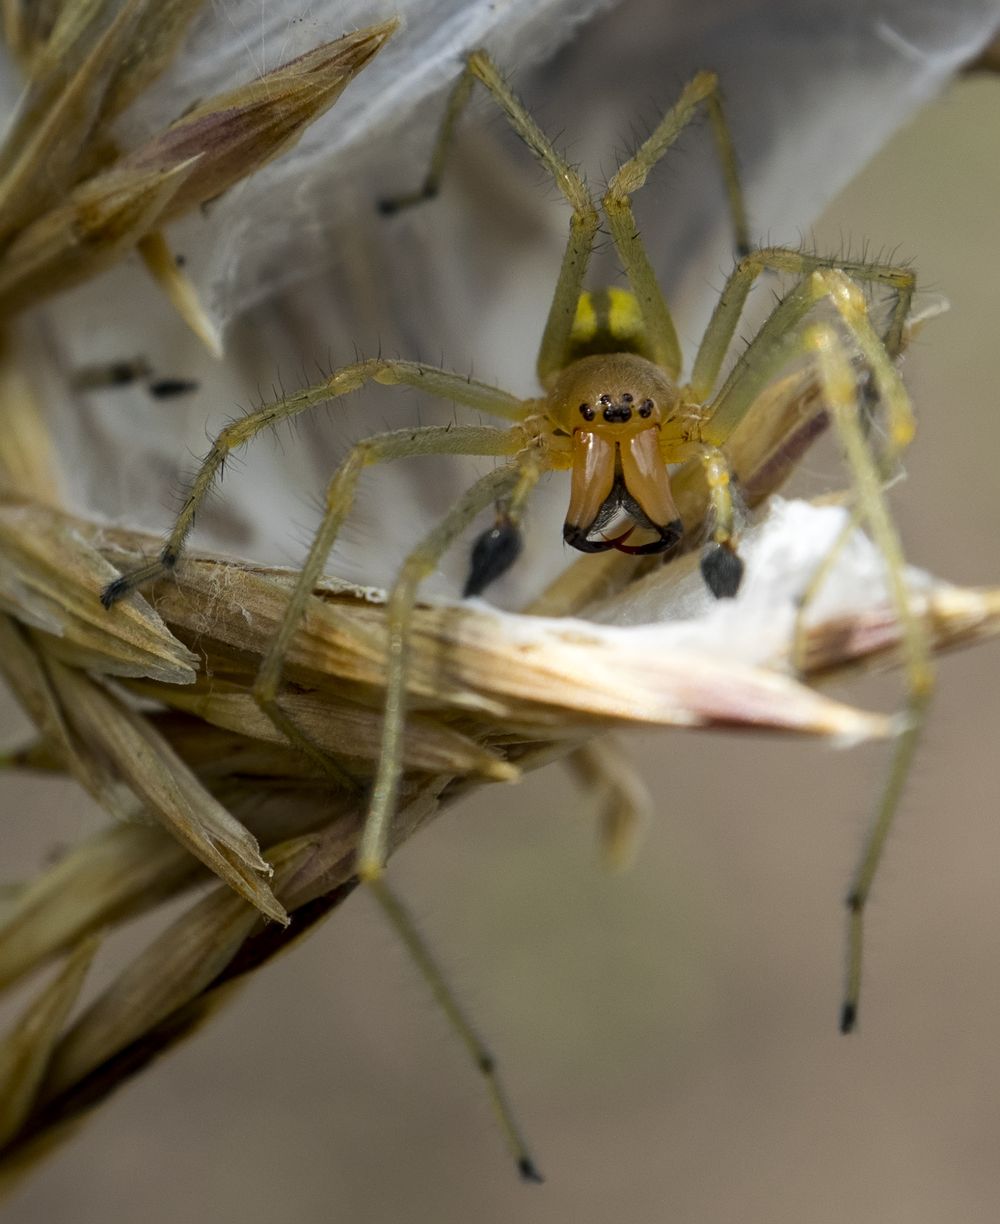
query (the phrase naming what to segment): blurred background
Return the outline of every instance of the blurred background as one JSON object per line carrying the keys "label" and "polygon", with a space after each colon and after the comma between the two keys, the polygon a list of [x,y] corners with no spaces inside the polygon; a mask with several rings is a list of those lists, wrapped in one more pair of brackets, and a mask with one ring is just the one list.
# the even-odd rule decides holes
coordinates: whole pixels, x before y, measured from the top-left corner
{"label": "blurred background", "polygon": [[[630,874],[608,877],[598,861],[592,804],[558,765],[512,789],[486,789],[432,825],[394,859],[393,875],[495,1053],[547,1184],[523,1187],[510,1167],[477,1077],[373,904],[359,894],[312,938],[260,974],[202,1034],[122,1091],[7,1205],[8,1218],[25,1223],[211,1219],[219,1224],[330,1221],[748,1221],[995,1221],[1000,1192],[1000,978],[995,951],[1000,920],[999,653],[987,647],[941,660],[939,693],[869,911],[865,984],[858,1033],[838,1035],[847,887],[888,760],[885,745],[840,752],[798,740],[679,732],[632,736],[628,747],[656,799],[657,814]],[[922,288],[948,298],[950,310],[922,331],[904,365],[921,426],[892,499],[911,561],[959,584],[1000,581],[996,472],[1000,435],[996,398],[1000,168],[1000,79],[958,81],[886,146],[802,239],[819,250],[890,249],[917,263]],[[452,230],[462,255],[442,290],[476,264],[490,225],[557,248],[566,213],[519,216],[521,190],[552,196],[532,167],[512,155],[497,123],[466,138],[443,221],[401,221],[402,226],[447,225],[484,192],[478,168],[488,163],[515,201]],[[16,880],[103,823],[74,786],[3,776],[4,876]],[[546,109],[547,78],[576,72],[613,35],[614,11],[523,87],[550,131],[601,136],[595,179],[629,138],[629,126],[594,133],[587,106]],[[696,135],[650,189],[643,229],[655,235],[670,228],[674,184],[696,169]],[[678,278],[693,302],[681,325],[688,344],[700,334],[700,314],[723,278],[726,259],[713,255]],[[436,317],[439,292],[412,270],[439,248],[406,239],[412,260],[389,293],[413,294]],[[891,709],[900,699],[898,675],[837,688],[847,699]],[[274,547],[294,556],[308,532],[310,490],[300,481],[288,496],[300,535]],[[145,941],[162,916],[115,937],[96,978]],[[821,493],[841,479],[825,458],[807,459],[803,487]],[[532,339],[515,331],[510,345],[528,390]],[[233,353],[247,352],[264,308],[232,336]],[[372,553],[364,503],[352,547]],[[447,363],[465,369],[459,340],[441,340]],[[475,374],[499,379],[504,372],[491,350]],[[333,363],[351,358],[348,336],[331,340]],[[5,744],[25,727],[12,710],[2,723]],[[768,220],[750,189],[755,231],[768,234]],[[499,307],[489,300],[474,324],[478,335]],[[737,139],[754,121],[732,106]],[[204,404],[184,408],[205,432]]]}

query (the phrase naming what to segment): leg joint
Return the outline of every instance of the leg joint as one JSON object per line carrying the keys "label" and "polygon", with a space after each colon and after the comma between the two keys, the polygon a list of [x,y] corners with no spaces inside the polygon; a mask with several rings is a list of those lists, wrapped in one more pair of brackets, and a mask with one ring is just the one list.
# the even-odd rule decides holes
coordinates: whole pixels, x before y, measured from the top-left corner
{"label": "leg joint", "polygon": [[572,230],[585,233],[597,231],[599,223],[599,214],[592,201],[574,203],[570,225]]}

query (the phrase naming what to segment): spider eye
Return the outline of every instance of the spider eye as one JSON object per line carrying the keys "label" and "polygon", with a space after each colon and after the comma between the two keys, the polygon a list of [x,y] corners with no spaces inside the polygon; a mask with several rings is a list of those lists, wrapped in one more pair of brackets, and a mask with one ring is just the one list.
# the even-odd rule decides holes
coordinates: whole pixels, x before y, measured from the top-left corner
{"label": "spider eye", "polygon": [[623,392],[621,398],[622,402],[626,404],[630,404],[633,402],[634,398],[632,394],[628,392]]}
{"label": "spider eye", "polygon": [[608,407],[612,404],[612,400],[611,396],[605,393],[600,395],[598,398],[598,402],[604,407]]}
{"label": "spider eye", "polygon": [[655,405],[651,399],[645,399],[638,409],[639,415],[643,418],[648,418],[652,413]]}
{"label": "spider eye", "polygon": [[581,415],[585,420],[590,421],[594,419],[596,410],[587,403],[580,404],[579,410]]}

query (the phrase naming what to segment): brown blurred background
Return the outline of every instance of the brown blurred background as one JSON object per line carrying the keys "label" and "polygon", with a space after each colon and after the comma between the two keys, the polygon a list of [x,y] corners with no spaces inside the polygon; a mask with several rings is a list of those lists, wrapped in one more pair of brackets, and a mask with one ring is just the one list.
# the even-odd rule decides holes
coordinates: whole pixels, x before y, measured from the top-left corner
{"label": "brown blurred background", "polygon": [[[318,1221],[692,1221],[833,1224],[996,1220],[1000,1203],[1000,762],[1000,656],[995,646],[941,660],[939,696],[871,904],[860,1030],[848,1039],[836,1033],[845,933],[842,901],[887,759],[884,745],[846,752],[790,740],[680,733],[634,736],[631,751],[657,797],[658,814],[633,872],[612,879],[599,868],[589,801],[557,767],[511,789],[489,789],[430,828],[394,860],[394,876],[495,1051],[547,1184],[524,1188],[510,1168],[476,1076],[371,902],[360,894],[320,932],[257,978],[204,1033],[124,1090],[10,1202],[7,1218],[22,1224],[197,1221],[308,1224]],[[921,427],[893,501],[912,561],[961,584],[1000,582],[997,496],[1000,420],[995,389],[1000,311],[1000,80],[963,81],[925,111],[829,209],[815,232],[820,250],[863,238],[916,259],[922,283],[948,297],[952,309],[924,330],[905,365]],[[103,820],[72,787],[3,777],[4,876],[17,879]],[[844,688],[852,699],[891,706],[898,697],[898,676]],[[115,939],[112,960],[143,940],[148,927]]]}

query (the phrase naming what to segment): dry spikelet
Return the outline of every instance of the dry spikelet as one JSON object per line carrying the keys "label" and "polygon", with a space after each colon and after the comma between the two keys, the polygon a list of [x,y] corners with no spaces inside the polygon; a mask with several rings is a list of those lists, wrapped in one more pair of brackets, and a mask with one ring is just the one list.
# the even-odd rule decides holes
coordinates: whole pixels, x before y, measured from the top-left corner
{"label": "dry spikelet", "polygon": [[80,942],[62,970],[44,990],[35,997],[27,1011],[0,1042],[0,1146],[4,1145],[19,1131],[30,1114],[43,1078],[48,1070],[52,1052],[62,1031],[69,1012],[75,1003],[88,968],[97,948],[97,940],[92,937]]}
{"label": "dry spikelet", "polygon": [[236,182],[259,169],[294,145],[308,124],[324,113],[337,99],[356,72],[361,71],[395,29],[396,22],[389,22],[316,48],[240,88],[209,99],[191,109],[159,135],[122,159],[118,168],[142,172],[167,169],[197,158],[197,168],[163,213],[166,222],[216,198]]}
{"label": "dry spikelet", "polygon": [[57,203],[76,180],[102,116],[105,95],[131,36],[139,6],[138,0],[127,0],[106,27],[92,6],[80,6],[83,23],[74,23],[78,6],[66,5],[41,57],[35,63],[34,79],[18,110],[17,118],[0,152],[0,239],[6,243],[26,224]]}
{"label": "dry spikelet", "polygon": [[0,273],[0,314],[11,315],[60,290],[75,285],[112,265],[121,255],[135,246],[159,221],[167,205],[195,169],[196,158],[169,168],[142,171],[113,169],[71,191],[65,201],[19,232],[7,248]]}
{"label": "dry spikelet", "polygon": [[[27,1147],[37,1155],[67,1132],[46,1102],[101,1063],[209,986],[263,916],[286,924],[288,915],[271,890],[272,864],[261,856],[256,836],[232,813],[247,805],[270,843],[332,820],[338,805],[322,790],[290,814],[280,785],[273,806],[221,777],[222,803],[172,747],[161,717],[148,717],[100,677],[143,677],[144,683],[191,684],[199,663],[143,600],[111,623],[92,596],[114,571],[57,510],[60,496],[53,451],[25,365],[24,341],[11,331],[0,348],[0,410],[5,424],[0,452],[0,668],[42,736],[21,764],[68,772],[116,818],[158,818],[169,832],[123,823],[74,853],[33,884],[9,892],[1,909],[3,977],[8,984],[67,948],[67,965],[34,1000],[0,1048],[0,1139],[9,1156],[0,1179],[6,1186]],[[205,315],[157,230],[178,190],[197,171],[196,182],[169,214],[175,217],[217,195],[290,147],[393,33],[395,20],[336,40],[240,89],[209,99],[140,149],[121,153],[106,125],[167,65],[198,5],[190,0],[71,3],[25,7],[5,0],[4,31],[30,82],[0,155],[0,313],[9,317],[56,291],[89,278],[136,245],[185,318],[218,344]],[[228,885],[208,907],[196,940],[170,948],[191,948],[172,977],[159,945],[125,980],[123,992],[66,1035],[62,1031],[96,947],[95,932],[161,901],[197,878],[199,859]],[[457,758],[472,774],[511,776],[503,760],[465,737],[433,724],[415,735],[415,765],[438,770]],[[267,732],[256,765],[271,783],[286,771],[293,784],[317,790],[288,749]],[[372,732],[373,711],[360,711],[339,728],[345,736]],[[167,723],[182,749],[203,749],[213,735],[186,735]],[[230,734],[244,770],[250,737]],[[55,511],[38,537],[34,515],[47,507]],[[155,981],[158,988],[143,1007],[137,1000]],[[214,744],[209,775],[221,762]]]}
{"label": "dry spikelet", "polygon": [[[107,121],[164,67],[194,9],[190,3],[158,7],[147,0],[130,0],[103,29],[106,5],[70,33],[58,23],[49,40],[59,46],[30,61],[35,78],[8,141],[0,151],[0,243],[5,248],[0,273],[0,315],[8,316],[103,270],[165,223],[223,194],[229,188],[293,146],[307,126],[334,103],[351,79],[375,56],[398,25],[394,19],[325,44],[241,87],[202,102],[138,149],[119,154],[106,128]],[[154,243],[146,247],[146,261],[193,327],[215,348],[219,345],[183,276]],[[149,45],[158,57],[147,61],[141,49]],[[83,56],[74,72],[65,65]]]}

